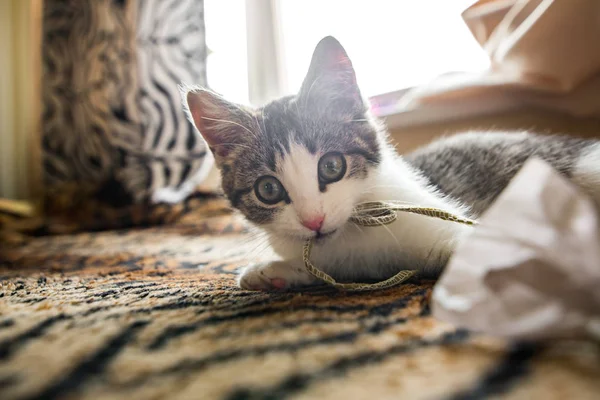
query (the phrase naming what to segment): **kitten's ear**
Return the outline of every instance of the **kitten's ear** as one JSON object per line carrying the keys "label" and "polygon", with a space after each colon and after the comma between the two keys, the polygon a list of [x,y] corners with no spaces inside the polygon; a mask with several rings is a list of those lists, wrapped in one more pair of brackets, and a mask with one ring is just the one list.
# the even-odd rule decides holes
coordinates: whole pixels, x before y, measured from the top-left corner
{"label": "kitten's ear", "polygon": [[225,157],[237,146],[247,141],[253,126],[252,110],[226,100],[221,96],[209,90],[202,88],[194,88],[190,89],[182,87],[183,101],[188,117],[205,140],[218,161],[220,157]]}
{"label": "kitten's ear", "polygon": [[[317,45],[314,51],[308,72],[303,82],[299,95],[311,100],[323,100],[340,111],[346,113],[350,112],[355,113],[367,111],[367,105],[361,95],[352,63],[343,47],[335,38],[329,36],[322,39]],[[327,107],[330,111],[332,107]]]}

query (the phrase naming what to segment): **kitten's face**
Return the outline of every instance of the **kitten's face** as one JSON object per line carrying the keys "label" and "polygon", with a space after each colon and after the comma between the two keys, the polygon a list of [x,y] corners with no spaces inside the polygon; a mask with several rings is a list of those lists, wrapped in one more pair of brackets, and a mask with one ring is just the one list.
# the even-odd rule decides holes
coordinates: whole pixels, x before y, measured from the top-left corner
{"label": "kitten's face", "polygon": [[194,90],[188,93],[187,101],[192,119],[213,152],[222,176],[222,187],[234,207],[240,210],[250,221],[288,239],[305,239],[313,237],[324,240],[339,234],[349,218],[353,208],[370,186],[368,182],[380,160],[380,146],[377,130],[369,120],[367,107],[359,93],[351,63],[341,45],[332,38],[326,38],[317,46],[308,74],[298,95],[277,100],[258,110],[247,109],[230,103],[213,93],[205,90]]}

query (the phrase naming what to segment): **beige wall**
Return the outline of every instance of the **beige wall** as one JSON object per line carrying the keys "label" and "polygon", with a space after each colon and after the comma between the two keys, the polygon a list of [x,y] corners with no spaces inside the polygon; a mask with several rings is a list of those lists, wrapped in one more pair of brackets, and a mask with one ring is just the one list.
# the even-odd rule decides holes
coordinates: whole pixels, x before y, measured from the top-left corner
{"label": "beige wall", "polygon": [[522,110],[520,111],[460,120],[437,124],[408,127],[398,127],[390,129],[392,139],[399,152],[403,153],[430,142],[440,136],[474,129],[481,130],[527,130],[542,133],[557,133],[568,134],[581,137],[591,137],[600,138],[600,119],[581,119],[559,114],[554,112],[547,112],[536,110]]}
{"label": "beige wall", "polygon": [[41,59],[40,54],[41,14],[42,0],[0,0],[0,197],[15,199],[32,199],[40,189],[39,124],[40,106],[39,83]]}

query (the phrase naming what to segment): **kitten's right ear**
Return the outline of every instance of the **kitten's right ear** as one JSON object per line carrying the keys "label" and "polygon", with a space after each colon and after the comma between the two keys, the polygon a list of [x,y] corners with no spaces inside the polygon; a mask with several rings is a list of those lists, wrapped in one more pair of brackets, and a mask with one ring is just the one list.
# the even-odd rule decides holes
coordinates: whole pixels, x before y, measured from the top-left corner
{"label": "kitten's right ear", "polygon": [[221,96],[207,89],[201,88],[189,88],[181,87],[184,105],[188,117],[205,140],[218,161],[222,157],[226,157],[233,149],[247,141],[247,135],[253,136],[249,128],[253,125],[252,110],[226,100]]}
{"label": "kitten's right ear", "polygon": [[300,89],[299,95],[314,103],[319,104],[318,109],[331,113],[336,113],[352,117],[365,112],[368,108],[367,104],[362,97],[357,83],[356,76],[352,63],[344,48],[334,37],[329,36],[322,39],[317,45],[313,53],[309,69]]}

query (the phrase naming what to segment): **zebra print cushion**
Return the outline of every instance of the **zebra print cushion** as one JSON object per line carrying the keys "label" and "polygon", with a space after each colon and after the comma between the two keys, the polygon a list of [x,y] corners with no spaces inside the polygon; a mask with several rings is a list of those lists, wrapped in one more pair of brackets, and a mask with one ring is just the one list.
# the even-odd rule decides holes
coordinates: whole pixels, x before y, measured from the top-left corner
{"label": "zebra print cushion", "polygon": [[243,222],[228,215],[221,201],[205,201],[197,211],[171,226],[36,238],[0,249],[0,399],[7,399],[347,399],[594,399],[600,392],[600,347],[592,342],[511,343],[467,332],[432,319],[428,305],[432,282],[414,282],[374,293],[344,293],[324,288],[301,292],[263,293],[242,291],[235,284],[234,270],[256,259],[271,257],[250,241]]}
{"label": "zebra print cushion", "polygon": [[193,192],[211,168],[212,161],[203,141],[183,114],[178,86],[181,81],[206,84],[205,64],[206,52],[202,1],[194,0],[121,0],[45,0],[43,15],[43,99],[45,108],[43,116],[43,148],[47,211],[72,210],[76,204],[95,200],[100,206],[119,208],[133,204],[165,201],[178,202]]}

